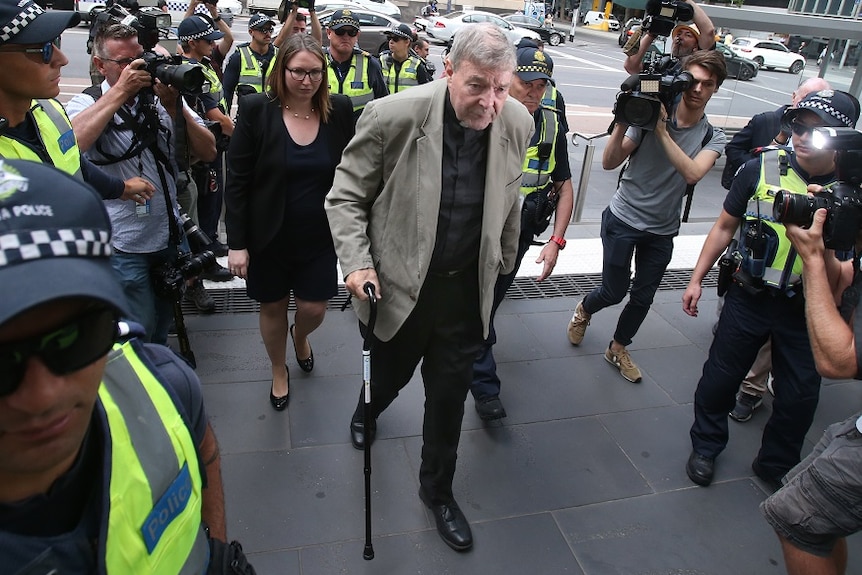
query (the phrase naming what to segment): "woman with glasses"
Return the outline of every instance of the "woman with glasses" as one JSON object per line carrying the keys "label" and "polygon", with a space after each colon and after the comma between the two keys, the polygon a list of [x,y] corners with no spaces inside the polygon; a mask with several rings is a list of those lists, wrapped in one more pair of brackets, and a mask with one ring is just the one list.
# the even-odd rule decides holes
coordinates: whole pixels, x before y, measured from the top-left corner
{"label": "woman with glasses", "polygon": [[[226,191],[226,224],[229,249],[228,264],[231,272],[247,280],[247,295],[261,303],[259,325],[272,371],[272,384],[269,395],[273,408],[279,411],[286,408],[289,400],[289,377],[285,360],[288,333],[291,338],[297,363],[304,372],[311,372],[314,366],[314,356],[308,337],[323,321],[328,300],[337,293],[336,257],[323,204],[343,150],[353,134],[352,108],[348,97],[330,94],[326,81],[326,60],[321,45],[308,35],[293,35],[280,47],[264,93],[250,95],[241,99],[237,122],[228,153],[228,177]],[[288,307],[291,291],[295,297],[296,311],[293,325],[288,322]]]}

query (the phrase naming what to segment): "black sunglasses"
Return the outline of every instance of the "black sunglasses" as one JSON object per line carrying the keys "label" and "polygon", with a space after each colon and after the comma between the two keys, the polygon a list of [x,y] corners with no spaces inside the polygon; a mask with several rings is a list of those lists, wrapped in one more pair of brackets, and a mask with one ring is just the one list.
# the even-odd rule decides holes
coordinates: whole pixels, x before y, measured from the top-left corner
{"label": "black sunglasses", "polygon": [[26,53],[41,54],[43,64],[49,64],[53,57],[55,47],[59,49],[60,43],[60,38],[58,37],[43,44],[38,48],[20,48],[6,49],[0,50],[0,53],[4,52],[11,53]]}
{"label": "black sunglasses", "polygon": [[800,137],[804,136],[806,134],[810,134],[816,129],[823,126],[810,126],[800,123],[796,121],[792,121],[791,126],[792,132],[796,135]]}
{"label": "black sunglasses", "polygon": [[93,310],[88,311],[55,330],[23,340],[0,345],[0,398],[12,394],[20,385],[26,372],[28,360],[35,355],[56,375],[65,375],[77,371],[103,357],[112,347],[118,336],[117,318],[114,310],[106,307],[100,307]]}
{"label": "black sunglasses", "polygon": [[356,37],[359,31],[354,28],[341,28],[333,30],[334,33],[339,36],[343,36],[346,34],[352,37]]}

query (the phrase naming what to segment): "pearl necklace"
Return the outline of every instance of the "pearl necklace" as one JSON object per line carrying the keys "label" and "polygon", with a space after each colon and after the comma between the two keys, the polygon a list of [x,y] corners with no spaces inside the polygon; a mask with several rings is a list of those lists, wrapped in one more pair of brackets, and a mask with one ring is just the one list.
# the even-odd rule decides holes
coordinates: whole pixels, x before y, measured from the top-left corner
{"label": "pearl necklace", "polygon": [[[315,108],[311,108],[310,113],[303,116],[307,120],[310,119],[310,114],[312,114],[315,112]],[[301,116],[297,113],[293,111],[293,115],[295,118],[299,118]],[[289,111],[290,111],[290,106],[286,104],[285,104],[284,108]]]}

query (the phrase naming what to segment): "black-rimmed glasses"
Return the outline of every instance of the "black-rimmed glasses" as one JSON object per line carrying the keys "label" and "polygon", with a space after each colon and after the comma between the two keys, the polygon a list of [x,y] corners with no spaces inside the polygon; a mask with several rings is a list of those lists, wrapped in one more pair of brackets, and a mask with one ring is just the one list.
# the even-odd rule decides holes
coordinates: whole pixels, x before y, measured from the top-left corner
{"label": "black-rimmed glasses", "polygon": [[287,70],[295,81],[300,82],[304,81],[306,77],[309,77],[312,82],[317,82],[321,80],[323,76],[323,69],[318,69],[306,70],[299,68],[286,68]]}
{"label": "black-rimmed glasses", "polygon": [[53,57],[55,47],[59,49],[60,43],[60,38],[58,37],[41,45],[41,47],[35,48],[16,48],[8,49],[8,46],[4,46],[0,49],[0,53],[24,53],[41,54],[43,64],[49,64]]}

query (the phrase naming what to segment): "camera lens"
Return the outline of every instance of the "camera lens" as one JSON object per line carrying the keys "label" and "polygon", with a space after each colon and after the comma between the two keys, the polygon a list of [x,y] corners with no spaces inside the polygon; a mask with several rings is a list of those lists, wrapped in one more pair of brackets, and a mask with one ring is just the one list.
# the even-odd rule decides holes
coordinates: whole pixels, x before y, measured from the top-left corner
{"label": "camera lens", "polygon": [[795,194],[786,190],[780,190],[776,193],[773,208],[773,216],[776,221],[783,223],[790,223],[802,225],[806,225],[811,223],[815,211],[821,207],[828,208],[828,201],[824,198],[815,196],[814,198],[803,194]]}

